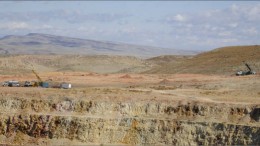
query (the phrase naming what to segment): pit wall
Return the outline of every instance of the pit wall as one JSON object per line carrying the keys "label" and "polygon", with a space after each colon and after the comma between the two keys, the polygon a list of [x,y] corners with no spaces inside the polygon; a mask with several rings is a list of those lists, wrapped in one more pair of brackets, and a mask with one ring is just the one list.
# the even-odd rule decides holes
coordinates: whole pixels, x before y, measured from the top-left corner
{"label": "pit wall", "polygon": [[195,102],[181,103],[136,102],[109,102],[67,99],[58,101],[48,100],[34,100],[22,98],[8,98],[0,100],[0,144],[13,144],[30,143],[30,141],[26,141],[25,138],[43,139],[50,142],[64,139],[85,144],[109,144],[144,145],[213,145],[217,144],[224,145],[260,145],[260,123],[259,119],[260,115],[260,108],[256,105],[236,105],[204,104]]}

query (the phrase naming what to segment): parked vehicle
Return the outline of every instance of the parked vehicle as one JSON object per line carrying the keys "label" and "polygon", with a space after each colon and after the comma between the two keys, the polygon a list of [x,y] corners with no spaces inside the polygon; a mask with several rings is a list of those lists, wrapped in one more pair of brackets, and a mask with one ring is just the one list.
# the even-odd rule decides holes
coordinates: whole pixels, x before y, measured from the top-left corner
{"label": "parked vehicle", "polygon": [[9,82],[8,81],[4,81],[6,82],[3,82],[2,86],[8,86]]}
{"label": "parked vehicle", "polygon": [[61,83],[60,86],[60,88],[66,89],[70,89],[71,88],[71,84],[67,83]]}
{"label": "parked vehicle", "polygon": [[32,85],[32,82],[28,81],[25,81],[24,86],[25,87],[32,87],[33,83]]}
{"label": "parked vehicle", "polygon": [[19,87],[20,85],[19,81],[6,81],[1,85],[4,86],[15,87]]}

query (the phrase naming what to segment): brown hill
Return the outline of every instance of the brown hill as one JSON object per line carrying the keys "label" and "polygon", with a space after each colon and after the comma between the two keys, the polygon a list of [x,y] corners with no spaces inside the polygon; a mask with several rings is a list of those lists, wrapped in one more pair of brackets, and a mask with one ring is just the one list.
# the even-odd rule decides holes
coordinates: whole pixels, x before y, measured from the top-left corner
{"label": "brown hill", "polygon": [[[169,61],[169,56],[167,59],[163,58],[161,62],[165,62],[159,66],[155,66],[151,70],[144,72],[147,73],[191,73],[214,74],[233,74],[239,70],[245,70],[247,69],[242,61],[248,62],[251,66],[253,70],[259,72],[260,66],[260,45],[255,45],[253,46],[235,46],[219,48],[208,52],[202,53],[193,57],[186,58],[178,61]],[[172,60],[176,60],[176,56],[172,56]]]}
{"label": "brown hill", "polygon": [[90,55],[33,55],[2,55],[0,58],[0,74],[21,74],[32,73],[31,70],[33,67],[38,73],[47,72],[85,72],[108,73],[113,73],[130,68],[135,68],[135,72],[141,72],[150,69],[146,62],[143,60],[135,57],[127,56]]}
{"label": "brown hill", "polygon": [[158,64],[156,65],[161,65],[166,64],[172,62],[172,63],[175,62],[173,63],[183,62],[184,60],[192,58],[194,56],[185,55],[187,56],[183,55],[165,55],[163,56],[159,56],[147,59],[145,60],[149,62],[149,63]]}

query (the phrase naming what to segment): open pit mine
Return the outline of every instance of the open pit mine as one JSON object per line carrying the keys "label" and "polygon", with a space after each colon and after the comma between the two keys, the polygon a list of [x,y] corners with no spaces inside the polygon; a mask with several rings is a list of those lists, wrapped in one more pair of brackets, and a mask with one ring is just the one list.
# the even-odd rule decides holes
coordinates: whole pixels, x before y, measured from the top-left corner
{"label": "open pit mine", "polygon": [[34,88],[34,90],[24,87],[20,94],[16,94],[19,87],[3,87],[0,100],[0,143],[10,145],[114,145],[217,145],[260,145],[260,108],[259,104],[251,103],[246,104],[242,103],[238,103],[215,101],[204,98],[191,97],[187,96],[186,98],[180,96],[179,92],[170,92],[173,90],[156,90],[152,88],[147,89],[130,87],[123,88],[113,87],[94,87],[74,89],[56,89]]}

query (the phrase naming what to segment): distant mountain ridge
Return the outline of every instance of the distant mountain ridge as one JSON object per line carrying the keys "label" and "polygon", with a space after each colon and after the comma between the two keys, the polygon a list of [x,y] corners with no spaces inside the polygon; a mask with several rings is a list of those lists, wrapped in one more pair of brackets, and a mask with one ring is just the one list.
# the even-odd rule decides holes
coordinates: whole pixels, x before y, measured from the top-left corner
{"label": "distant mountain ridge", "polygon": [[144,46],[128,44],[107,42],[105,41],[100,41],[84,39],[67,37],[63,36],[59,36],[47,34],[34,33],[30,33],[23,36],[9,35],[4,37],[0,39],[0,54],[58,54],[62,55],[67,54],[72,54],[77,55],[75,54],[88,55],[123,55],[132,56],[149,57],[168,54],[179,55],[193,55],[198,52],[192,51],[183,50],[160,48],[158,47]]}

